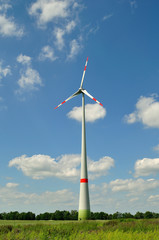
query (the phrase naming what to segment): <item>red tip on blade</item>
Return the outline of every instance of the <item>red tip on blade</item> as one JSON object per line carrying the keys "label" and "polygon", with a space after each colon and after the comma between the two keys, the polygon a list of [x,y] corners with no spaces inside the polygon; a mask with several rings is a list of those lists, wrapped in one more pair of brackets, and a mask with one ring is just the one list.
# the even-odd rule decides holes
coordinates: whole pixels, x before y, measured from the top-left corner
{"label": "red tip on blade", "polygon": [[97,99],[93,98],[94,101],[97,101],[95,100]]}
{"label": "red tip on blade", "polygon": [[67,101],[64,101],[60,104],[63,104]]}
{"label": "red tip on blade", "polygon": [[58,107],[58,106],[54,108],[55,109],[59,108]]}
{"label": "red tip on blade", "polygon": [[88,58],[87,56],[87,60],[88,62]]}
{"label": "red tip on blade", "polygon": [[101,107],[102,106],[104,105],[100,103]]}

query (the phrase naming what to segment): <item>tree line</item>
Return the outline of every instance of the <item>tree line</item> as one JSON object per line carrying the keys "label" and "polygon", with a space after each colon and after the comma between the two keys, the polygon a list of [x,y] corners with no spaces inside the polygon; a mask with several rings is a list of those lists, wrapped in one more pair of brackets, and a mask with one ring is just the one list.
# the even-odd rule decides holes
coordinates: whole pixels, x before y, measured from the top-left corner
{"label": "tree line", "polygon": [[[78,212],[77,210],[65,211],[56,210],[55,212],[51,213],[47,212],[36,215],[35,213],[29,212],[23,212],[19,213],[18,211],[13,211],[6,213],[7,212],[0,213],[0,220],[77,220],[78,218]],[[147,211],[144,213],[138,211],[134,215],[128,212],[123,213],[117,212],[113,213],[115,214],[110,214],[103,212],[91,212],[91,219],[94,220],[102,220],[123,219],[131,218],[138,219],[142,219],[159,218],[159,213],[155,213],[153,212]]]}

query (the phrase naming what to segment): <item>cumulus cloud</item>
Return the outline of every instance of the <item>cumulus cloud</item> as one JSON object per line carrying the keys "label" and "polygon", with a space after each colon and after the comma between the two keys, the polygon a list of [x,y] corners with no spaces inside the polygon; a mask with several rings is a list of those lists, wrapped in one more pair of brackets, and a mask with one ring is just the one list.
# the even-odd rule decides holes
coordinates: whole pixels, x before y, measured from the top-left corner
{"label": "cumulus cloud", "polygon": [[89,173],[89,178],[92,179],[94,179],[98,177],[107,175],[108,174],[108,170],[113,167],[114,167],[114,159],[110,157],[106,156],[100,159],[98,160],[100,161],[95,161],[89,160],[88,163],[88,170],[90,174]]}
{"label": "cumulus cloud", "polygon": [[20,37],[23,36],[24,33],[22,28],[19,28],[15,23],[12,18],[8,18],[4,15],[0,15],[0,34],[3,36],[11,37],[12,36]]}
{"label": "cumulus cloud", "polygon": [[21,90],[23,89],[24,90],[34,90],[38,89],[37,87],[38,85],[42,85],[42,82],[38,72],[35,70],[31,68],[27,68],[25,72],[22,71],[20,79],[18,80],[18,84]]}
{"label": "cumulus cloud", "polygon": [[159,199],[159,195],[150,195],[148,199],[149,202],[154,202],[158,204]]}
{"label": "cumulus cloud", "polygon": [[56,39],[55,43],[56,45],[59,50],[62,50],[64,46],[64,37],[63,39],[65,32],[63,29],[59,28],[55,28],[54,33],[54,35]]}
{"label": "cumulus cloud", "polygon": [[[34,179],[43,179],[47,177],[56,177],[62,179],[72,180],[76,180],[79,178],[80,174],[80,170],[81,156],[76,154],[72,154],[68,155],[62,155],[55,159],[47,155],[33,155],[32,157],[28,157],[25,155],[20,156],[13,159],[9,162],[9,167],[15,167],[19,170],[21,170],[24,174],[25,175],[30,177]],[[88,170],[90,174],[90,178],[93,179],[107,174],[109,169],[114,166],[114,161],[112,158],[108,157],[104,157],[97,161],[95,162],[90,159],[88,159]]]}
{"label": "cumulus cloud", "polygon": [[34,155],[31,157],[27,157],[28,156],[24,155],[21,156],[14,159],[9,162],[9,167],[15,167],[19,170],[23,170],[22,171],[25,175],[33,178],[34,179],[43,179],[47,177],[56,177],[64,179],[67,178],[75,178],[79,175],[79,171],[75,168],[80,164],[80,155],[64,155],[60,157],[56,160],[56,159],[46,155]]}
{"label": "cumulus cloud", "polygon": [[[61,51],[65,46],[65,36],[66,34],[70,34],[75,27],[76,26],[76,22],[75,21],[71,21],[63,28],[56,27],[53,33],[55,37],[55,41],[54,42],[57,48]],[[67,60],[71,60],[79,53],[82,48],[82,46],[80,38],[79,39],[79,40],[74,39],[69,42],[69,52],[67,58]]]}
{"label": "cumulus cloud", "polygon": [[7,0],[5,1],[1,0],[0,11],[1,13],[2,11],[6,13],[8,9],[12,7],[9,3],[9,0],[7,4]]}
{"label": "cumulus cloud", "polygon": [[78,43],[80,42],[75,39],[73,39],[70,43],[70,52],[67,58],[69,60],[73,59],[79,52],[82,47],[80,43]]}
{"label": "cumulus cloud", "polygon": [[26,64],[29,65],[31,64],[31,57],[24,55],[20,54],[17,58],[17,62],[18,62],[24,65]]}
{"label": "cumulus cloud", "polygon": [[[3,62],[1,59],[0,64],[0,87],[4,86],[3,85],[3,79],[7,77],[9,75],[11,75],[11,69],[9,65],[7,66],[3,66]],[[3,103],[5,102],[4,98],[0,96],[0,111],[7,110],[7,106]]]}
{"label": "cumulus cloud", "polygon": [[5,37],[10,37],[14,36],[19,37],[23,36],[24,33],[23,28],[18,26],[15,22],[14,17],[8,17],[7,14],[7,10],[10,8],[12,8],[11,4],[9,4],[6,2],[2,1],[1,5],[0,6],[0,35],[4,36]]}
{"label": "cumulus cloud", "polygon": [[127,123],[130,124],[137,122],[140,122],[147,127],[158,128],[159,128],[159,103],[157,100],[157,96],[155,95],[153,95],[149,97],[145,97],[141,96],[137,102],[136,105],[136,110],[128,115],[127,114],[124,118]]}
{"label": "cumulus cloud", "polygon": [[54,206],[52,205],[56,204],[56,207],[60,207],[61,205],[67,207],[71,205],[74,205],[74,202],[77,202],[76,195],[72,193],[69,189],[64,189],[53,192],[51,191],[47,191],[40,193],[42,194],[32,193],[28,193],[22,192],[17,190],[16,186],[14,186],[8,183],[6,186],[0,188],[0,202],[1,206],[5,204],[7,206],[16,206],[16,210],[20,207],[24,208],[26,206],[35,204],[37,207],[37,202],[41,207],[41,205],[50,206],[48,205]]}
{"label": "cumulus cloud", "polygon": [[[85,107],[85,118],[86,122],[94,122],[99,119],[103,119],[106,115],[106,109],[98,104],[86,104]],[[74,107],[67,115],[69,118],[74,119],[80,122],[82,121],[82,107]]]}
{"label": "cumulus cloud", "polygon": [[137,180],[131,179],[124,179],[126,180],[121,179],[117,179],[113,181],[110,182],[110,186],[113,192],[127,191],[128,192],[135,194],[140,194],[142,192],[154,189],[159,187],[159,180],[151,179],[146,180],[139,178],[141,179],[135,179]]}
{"label": "cumulus cloud", "polygon": [[39,58],[42,62],[43,61],[47,59],[52,60],[50,61],[55,61],[57,58],[54,53],[53,47],[52,49],[51,47],[47,45],[48,46],[45,46],[43,47],[39,56]]}
{"label": "cumulus cloud", "polygon": [[6,76],[11,74],[11,70],[9,65],[5,67],[1,66],[4,64],[2,63],[4,62],[0,61],[0,82],[2,78],[6,77]]}
{"label": "cumulus cloud", "polygon": [[135,166],[135,177],[142,176],[155,175],[159,173],[159,158],[149,159],[151,158],[144,158],[140,160],[138,160],[136,161]]}
{"label": "cumulus cloud", "polygon": [[[55,44],[60,52],[65,46],[65,41],[64,37],[66,34],[70,34],[74,28],[75,28],[76,24],[75,20],[71,20],[73,21],[69,21],[63,28],[56,27],[53,32],[53,34],[55,37]],[[73,58],[74,56],[78,54],[78,53],[81,48],[80,44],[75,39],[70,41],[70,52],[68,56],[69,59]]]}
{"label": "cumulus cloud", "polygon": [[62,1],[55,0],[46,0],[40,1],[42,0],[38,0],[32,4],[29,10],[29,14],[32,16],[36,17],[38,25],[44,25],[52,21],[54,21],[60,19],[64,19],[70,16],[72,12],[71,10],[75,1],[73,0],[60,0]]}
{"label": "cumulus cloud", "polygon": [[24,55],[20,54],[17,58],[17,62],[21,63],[23,66],[23,67],[20,71],[20,78],[17,83],[18,83],[19,87],[19,88],[16,92],[17,94],[21,94],[27,91],[37,90],[39,86],[42,86],[42,81],[39,74],[36,70],[32,68],[31,63],[31,57]]}
{"label": "cumulus cloud", "polygon": [[79,20],[79,13],[82,8],[82,5],[76,2],[78,1],[74,0],[60,0],[62,1],[54,0],[38,0],[32,4],[31,5],[29,9],[29,14],[34,17],[36,18],[38,26],[41,28],[45,29],[50,22],[54,22],[54,28],[53,33],[55,48],[56,46],[57,50],[62,51],[65,47],[66,51],[64,52],[68,52],[67,49],[69,49],[69,53],[67,53],[67,60],[71,60],[72,59],[78,54],[82,47],[81,40],[81,31],[78,31],[78,40],[76,40],[74,35],[73,39],[71,34],[74,29],[78,26]]}
{"label": "cumulus cloud", "polygon": [[67,23],[66,28],[66,32],[68,33],[73,32],[71,31],[75,28],[76,24],[75,20],[71,20],[71,21]]}
{"label": "cumulus cloud", "polygon": [[6,184],[6,187],[9,188],[14,188],[20,185],[16,183],[12,183],[10,182]]}

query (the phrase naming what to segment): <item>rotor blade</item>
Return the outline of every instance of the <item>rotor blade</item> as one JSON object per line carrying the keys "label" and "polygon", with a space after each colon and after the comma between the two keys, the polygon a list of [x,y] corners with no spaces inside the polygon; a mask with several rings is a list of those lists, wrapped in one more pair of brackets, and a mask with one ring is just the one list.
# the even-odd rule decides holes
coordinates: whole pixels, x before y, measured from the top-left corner
{"label": "rotor blade", "polygon": [[81,89],[83,85],[83,81],[84,79],[85,73],[88,61],[88,56],[86,62],[85,67],[83,73],[83,74],[82,78],[80,87]]}
{"label": "rotor blade", "polygon": [[102,106],[103,106],[99,101],[89,94],[86,90],[82,89],[80,90],[89,97]]}
{"label": "rotor blade", "polygon": [[54,109],[58,108],[59,107],[64,104],[64,103],[68,101],[72,98],[80,94],[82,92],[78,90],[77,92],[76,92],[71,96],[64,101],[56,107]]}

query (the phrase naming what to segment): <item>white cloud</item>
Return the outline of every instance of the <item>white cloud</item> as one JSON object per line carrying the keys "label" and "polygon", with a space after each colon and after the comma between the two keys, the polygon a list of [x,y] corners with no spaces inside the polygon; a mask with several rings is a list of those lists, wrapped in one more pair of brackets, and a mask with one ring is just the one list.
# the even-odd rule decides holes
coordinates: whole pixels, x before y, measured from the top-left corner
{"label": "white cloud", "polygon": [[137,102],[136,105],[136,110],[132,113],[124,117],[126,122],[130,124],[137,122],[140,122],[147,127],[159,128],[159,103],[157,100],[157,99],[156,95],[152,95],[151,97],[145,97],[141,96]]}
{"label": "white cloud", "polygon": [[56,177],[64,179],[67,178],[76,178],[79,174],[79,170],[77,169],[77,165],[78,167],[80,163],[80,155],[75,155],[71,154],[73,155],[63,155],[56,160],[56,159],[46,155],[33,155],[32,157],[28,157],[25,155],[23,155],[14,159],[9,162],[9,167],[15,167],[19,170],[23,170],[22,171],[25,175],[33,178],[34,179],[43,179],[47,177]]}
{"label": "white cloud", "polygon": [[[32,4],[29,10],[29,14],[32,16],[36,17],[38,26],[44,29],[46,28],[48,23],[53,22],[54,24],[54,30],[53,32],[54,40],[53,40],[55,45],[60,52],[65,46],[67,50],[68,49],[70,48],[69,54],[68,52],[67,56],[67,60],[71,60],[72,59],[78,54],[82,47],[81,40],[81,29],[78,29],[78,40],[76,40],[76,35],[72,38],[71,34],[73,30],[77,27],[77,23],[79,23],[79,13],[82,8],[83,8],[81,4],[77,3],[76,0],[60,0],[62,1],[54,0],[37,0],[36,2]],[[71,35],[68,37],[66,35]]]}
{"label": "white cloud", "polygon": [[113,14],[107,14],[109,15],[105,15],[102,20],[105,21],[113,16]]}
{"label": "white cloud", "polygon": [[117,192],[124,191],[130,192],[130,193],[135,195],[136,194],[141,194],[145,191],[151,190],[159,187],[159,180],[150,179],[146,180],[144,180],[140,178],[141,179],[135,179],[137,180],[131,179],[124,179],[126,180],[121,179],[117,179],[113,181],[110,182],[110,186],[113,192]]}
{"label": "white cloud", "polygon": [[31,67],[31,57],[24,55],[20,54],[17,58],[17,62],[21,63],[23,66],[23,67],[20,71],[20,78],[17,83],[18,83],[19,87],[19,88],[16,92],[17,94],[21,94],[25,91],[28,91],[37,90],[39,86],[42,86],[42,81],[39,74],[36,70]]}
{"label": "white cloud", "polygon": [[9,188],[14,188],[20,185],[16,183],[12,183],[10,182],[6,184],[6,187]]}
{"label": "white cloud", "polygon": [[57,58],[54,53],[54,51],[51,47],[47,45],[48,46],[45,46],[43,47],[39,56],[39,59],[42,61],[48,59],[52,60],[50,61],[55,61]]}
{"label": "white cloud", "polygon": [[38,72],[35,70],[31,68],[27,68],[24,72],[22,70],[21,75],[21,76],[19,80],[18,79],[18,84],[20,88],[20,90],[37,90],[39,85],[42,86],[42,82]]}
{"label": "white cloud", "polygon": [[[60,1],[54,0],[48,0],[40,1],[42,0],[37,0],[36,2],[32,4],[30,8],[29,13],[37,18],[37,22],[40,27],[44,27],[48,23],[52,21],[54,21],[55,25],[54,29],[53,34],[55,38],[54,42],[56,47],[60,51],[65,47],[66,43],[65,44],[66,39],[65,35],[71,33],[76,26],[77,25],[76,18],[76,10],[80,8],[79,4],[75,7],[76,0],[64,0]],[[74,39],[75,40],[70,40],[70,53],[67,59],[71,59],[78,54],[78,53],[81,48],[80,44]]]}
{"label": "white cloud", "polygon": [[135,166],[135,177],[142,176],[155,175],[159,173],[159,158],[149,159],[151,158],[144,158],[140,160],[138,160],[136,161]]}
{"label": "white cloud", "polygon": [[0,61],[0,80],[4,77],[8,76],[6,75],[11,75],[11,70],[9,65],[5,67],[2,66],[2,61]]}
{"label": "white cloud", "polygon": [[82,47],[79,42],[75,39],[73,39],[70,43],[70,52],[67,58],[69,60],[74,58],[79,52]]}
{"label": "white cloud", "polygon": [[55,28],[54,33],[56,39],[55,43],[58,49],[58,50],[62,50],[64,46],[64,37],[63,39],[65,32],[66,31],[60,28]]}
{"label": "white cloud", "polygon": [[88,163],[88,170],[90,174],[89,173],[89,178],[92,179],[94,179],[98,177],[107,175],[108,174],[108,170],[113,167],[114,167],[114,159],[113,159],[110,157],[106,156],[100,159],[98,160],[100,161],[95,161],[89,160]]}
{"label": "white cloud", "polygon": [[149,202],[156,202],[158,204],[159,199],[159,195],[150,195],[148,199]]}
{"label": "white cloud", "polygon": [[26,64],[30,65],[31,63],[31,57],[21,54],[17,57],[17,62],[18,62],[24,65]]}
{"label": "white cloud", "polygon": [[[106,109],[98,104],[86,104],[85,107],[85,116],[86,122],[93,122],[99,119],[103,119],[106,115]],[[74,119],[81,122],[82,120],[82,107],[74,107],[67,115],[69,118]]]}
{"label": "white cloud", "polygon": [[138,201],[140,199],[137,197],[133,198],[132,198],[128,201],[132,203]]}
{"label": "white cloud", "polygon": [[[0,87],[3,86],[3,80],[2,82],[3,78],[5,78],[9,75],[11,75],[11,69],[9,65],[4,67],[3,66],[3,61],[0,61]],[[7,110],[7,107],[4,103],[4,98],[2,97],[0,97],[0,111]]]}
{"label": "white cloud", "polygon": [[[56,39],[55,42],[55,44],[60,52],[65,46],[65,41],[64,37],[66,34],[70,34],[75,27],[76,26],[76,22],[73,20],[67,23],[65,27],[61,28],[57,27],[55,28],[53,33]],[[71,40],[70,45],[70,54],[68,58],[73,58],[79,51],[81,47],[80,46],[78,42],[76,41],[78,40]]]}
{"label": "white cloud", "polygon": [[44,25],[52,21],[54,21],[58,19],[64,19],[68,17],[72,14],[70,7],[71,9],[72,4],[76,1],[72,0],[60,0],[62,1],[54,0],[37,0],[36,2],[32,4],[29,10],[29,14],[36,17],[37,18],[37,22],[39,26],[42,25]]}
{"label": "white cloud", "polygon": [[0,15],[0,34],[3,36],[11,37],[12,36],[20,37],[23,36],[24,33],[22,28],[20,28],[17,26],[12,18],[8,18],[4,15]]}
{"label": "white cloud", "polygon": [[11,5],[6,2],[8,1],[2,1],[0,7],[0,35],[4,36],[5,37],[10,37],[14,36],[19,37],[23,36],[24,32],[21,26],[20,28],[15,22],[14,18],[12,17],[8,17],[7,14],[7,10],[12,7]]}
{"label": "white cloud", "polygon": [[75,28],[76,24],[77,23],[73,20],[69,22],[66,26],[66,32],[69,33]]}
{"label": "white cloud", "polygon": [[[51,157],[47,155],[33,155],[32,157],[28,157],[25,155],[12,159],[9,163],[9,167],[15,167],[19,170],[21,170],[24,174],[25,175],[30,177],[34,179],[43,179],[47,177],[56,177],[62,179],[72,180],[76,180],[79,178],[80,174],[80,170],[81,156],[76,154],[71,154],[69,155],[63,155],[59,157],[56,159]],[[112,167],[114,167],[114,161],[112,158],[108,157],[104,157],[97,161],[95,162],[89,159],[88,160],[88,170],[90,174],[90,179],[93,179],[101,176],[105,176],[108,172],[108,170]]]}
{"label": "white cloud", "polygon": [[10,4],[6,3],[8,1],[0,1],[2,2],[0,6],[0,12],[5,12],[10,8],[12,7]]}
{"label": "white cloud", "polygon": [[[5,205],[7,210],[9,206],[15,207],[13,208],[16,209],[23,209],[24,212],[24,208],[28,209],[28,205],[35,206],[39,205],[40,207],[45,205],[45,209],[49,207],[50,206],[56,205],[56,207],[61,208],[62,205],[62,209],[70,206],[71,205],[75,206],[74,202],[77,202],[76,195],[71,192],[70,190],[66,189],[59,190],[54,192],[48,191],[42,192],[41,194],[33,193],[29,193],[21,192],[17,190],[16,186],[10,186],[8,183],[5,187],[1,187],[0,190],[0,204],[4,206]],[[37,209],[36,207],[34,210]]]}

